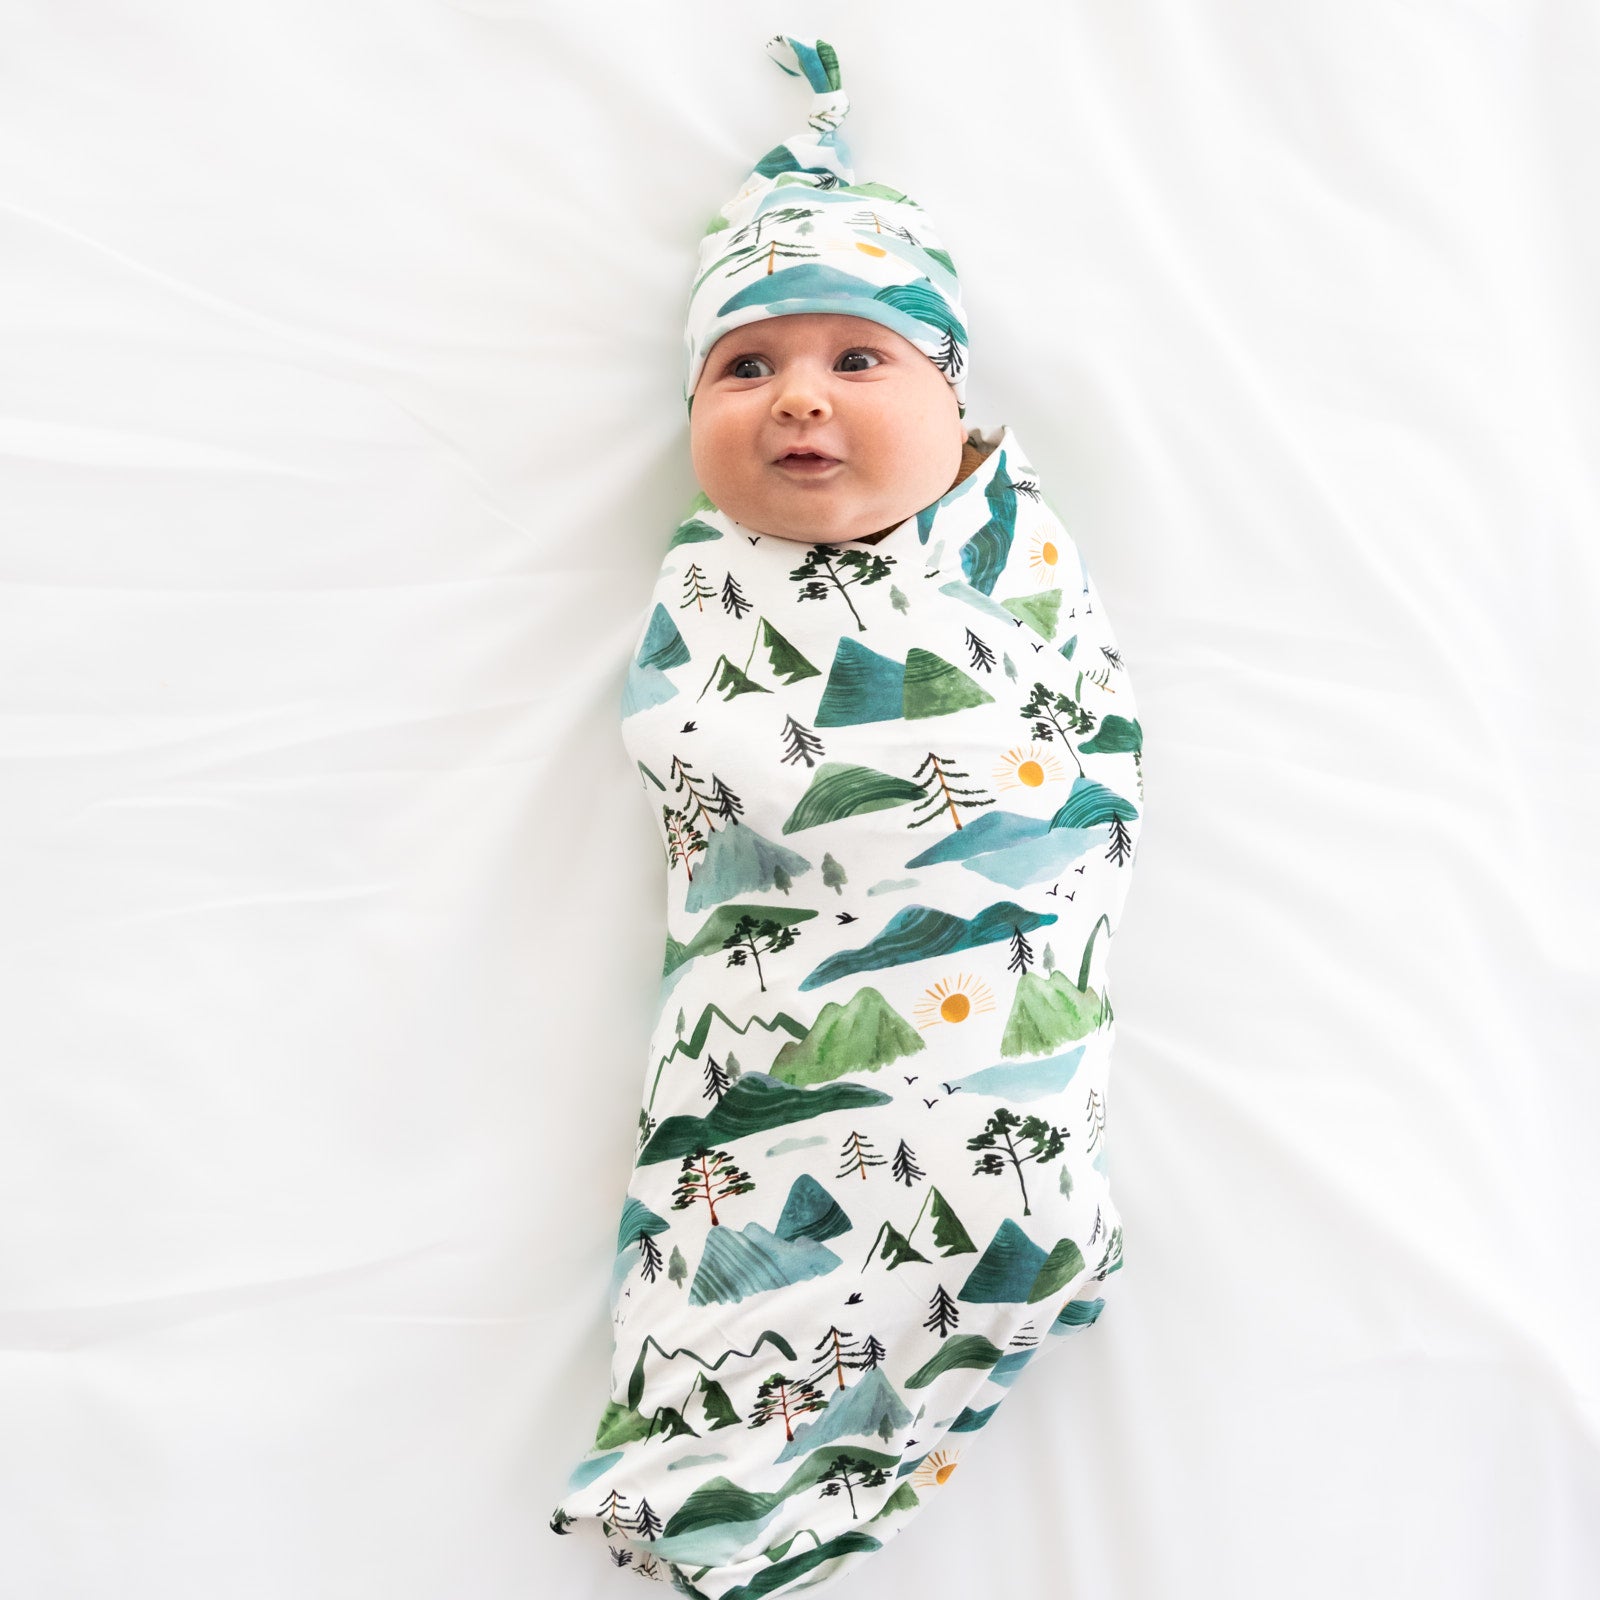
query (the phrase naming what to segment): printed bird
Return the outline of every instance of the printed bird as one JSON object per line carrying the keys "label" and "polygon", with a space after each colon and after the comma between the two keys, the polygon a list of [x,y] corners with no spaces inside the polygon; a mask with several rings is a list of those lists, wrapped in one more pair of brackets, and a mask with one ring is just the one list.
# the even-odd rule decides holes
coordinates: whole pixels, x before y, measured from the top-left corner
{"label": "printed bird", "polygon": [[681,732],[686,734],[697,730],[697,724],[693,719],[684,724]]}
{"label": "printed bird", "polygon": [[837,919],[840,924],[847,924],[859,919],[854,914],[847,912],[841,912],[837,914]]}

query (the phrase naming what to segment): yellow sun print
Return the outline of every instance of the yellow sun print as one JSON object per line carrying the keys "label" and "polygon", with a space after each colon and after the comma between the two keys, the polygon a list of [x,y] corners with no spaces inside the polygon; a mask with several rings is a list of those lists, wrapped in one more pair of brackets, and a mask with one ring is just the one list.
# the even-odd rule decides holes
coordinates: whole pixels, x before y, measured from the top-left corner
{"label": "yellow sun print", "polygon": [[914,1488],[925,1489],[944,1484],[955,1470],[959,1460],[959,1452],[942,1448],[932,1452],[922,1460],[909,1477]]}
{"label": "yellow sun print", "polygon": [[1042,587],[1056,582],[1058,577],[1057,569],[1059,558],[1059,551],[1055,542],[1046,535],[1036,535],[1028,554],[1029,572]]}
{"label": "yellow sun print", "polygon": [[995,1003],[992,988],[980,978],[975,980],[963,973],[953,984],[942,978],[925,992],[915,1005],[914,1018],[918,1027],[925,1028],[941,1023],[962,1023],[971,1016],[995,1010]]}
{"label": "yellow sun print", "polygon": [[990,781],[1000,791],[1020,787],[1034,789],[1063,779],[1064,769],[1059,759],[1047,745],[1032,743],[1025,748],[1013,748],[1002,757],[993,770]]}

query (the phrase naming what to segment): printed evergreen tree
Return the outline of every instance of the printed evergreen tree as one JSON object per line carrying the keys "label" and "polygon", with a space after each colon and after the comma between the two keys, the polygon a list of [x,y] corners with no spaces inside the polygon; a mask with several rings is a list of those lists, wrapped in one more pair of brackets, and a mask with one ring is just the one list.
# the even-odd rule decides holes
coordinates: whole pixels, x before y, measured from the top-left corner
{"label": "printed evergreen tree", "polygon": [[597,1514],[601,1522],[602,1531],[609,1537],[619,1526],[627,1526],[629,1515],[627,1507],[627,1497],[612,1489],[601,1504]]}
{"label": "printed evergreen tree", "polygon": [[1013,481],[1013,488],[1016,493],[1028,496],[1037,502],[1041,499],[1038,483],[1034,480],[1018,479]]}
{"label": "printed evergreen tree", "polygon": [[864,1364],[864,1352],[862,1348],[849,1342],[853,1338],[849,1330],[840,1330],[835,1326],[831,1326],[814,1347],[815,1352],[825,1352],[821,1364],[810,1376],[818,1382],[826,1375],[836,1377],[838,1388],[845,1388],[845,1370],[859,1370]]}
{"label": "printed evergreen tree", "polygon": [[1063,1163],[1058,1183],[1059,1192],[1065,1197],[1070,1198],[1074,1187],[1067,1163]]}
{"label": "printed evergreen tree", "polygon": [[[925,790],[924,798],[912,806],[914,812],[931,805],[927,814],[907,827],[914,830],[944,813],[948,812],[958,830],[963,826],[958,808],[984,806],[996,804],[994,797],[964,800],[958,796],[984,795],[983,788],[968,788],[950,784],[949,779],[969,776],[967,772],[944,765],[951,759],[930,752],[913,775],[913,781]],[[925,780],[922,775],[926,769],[929,775]]]}
{"label": "printed evergreen tree", "polygon": [[1121,814],[1116,814],[1111,821],[1111,833],[1109,846],[1105,857],[1115,865],[1121,866],[1127,858],[1132,849],[1132,840]]}
{"label": "printed evergreen tree", "polygon": [[692,605],[703,612],[705,600],[711,598],[714,592],[707,580],[707,575],[699,567],[697,563],[691,562],[684,579],[683,588],[684,598],[680,601],[679,609],[685,609]]}
{"label": "printed evergreen tree", "polygon": [[822,881],[825,887],[830,887],[842,895],[842,887],[848,881],[844,869],[829,852],[825,852],[821,865]]}
{"label": "printed evergreen tree", "polygon": [[942,1340],[947,1337],[950,1330],[958,1325],[960,1316],[959,1309],[941,1283],[930,1303],[930,1318],[921,1325],[937,1333]]}
{"label": "printed evergreen tree", "polygon": [[711,1224],[721,1225],[715,1208],[718,1201],[753,1191],[756,1185],[734,1162],[727,1150],[706,1148],[684,1157],[671,1209],[683,1210],[702,1200],[708,1204]]}
{"label": "printed evergreen tree", "polygon": [[992,672],[995,660],[994,652],[969,626],[966,630],[966,640],[969,648],[972,668]]}
{"label": "printed evergreen tree", "polygon": [[674,1245],[668,1261],[667,1276],[672,1283],[681,1288],[687,1276],[687,1267],[686,1260],[678,1246]]}
{"label": "printed evergreen tree", "polygon": [[888,1481],[885,1469],[863,1458],[840,1454],[834,1461],[828,1472],[819,1480],[823,1497],[833,1497],[843,1490],[849,1497],[852,1519],[858,1515],[852,1487],[877,1487]]}
{"label": "printed evergreen tree", "polygon": [[1027,972],[1032,959],[1032,950],[1022,930],[1014,924],[1011,942],[1011,954],[1007,970]]}
{"label": "printed evergreen tree", "polygon": [[[1052,1126],[1035,1113],[1023,1119],[1007,1107],[1001,1105],[990,1115],[982,1133],[967,1140],[968,1150],[984,1151],[974,1168],[974,1174],[1002,1175],[1008,1161],[1016,1172],[1024,1201],[1024,1216],[1031,1215],[1022,1167],[1024,1161],[1046,1161],[1060,1154],[1069,1133],[1067,1129]],[[1033,1144],[1033,1151],[1025,1152],[1018,1147],[1023,1143]]]}
{"label": "printed evergreen tree", "polygon": [[738,1062],[735,1054],[730,1051],[725,1060],[724,1067],[730,1083],[736,1081],[742,1074],[742,1068]]}
{"label": "printed evergreen tree", "polygon": [[876,584],[890,575],[894,560],[893,556],[883,556],[870,549],[840,549],[834,546],[816,545],[811,547],[801,565],[789,573],[792,580],[803,584],[797,600],[826,600],[830,595],[830,584],[848,606],[860,632],[868,630],[847,592],[852,586]]}
{"label": "printed evergreen tree", "polygon": [[1095,717],[1064,692],[1053,691],[1041,681],[1036,681],[1030,698],[1020,710],[1023,716],[1035,719],[1032,730],[1035,737],[1049,742],[1057,738],[1065,745],[1078,767],[1079,775],[1083,776],[1083,767],[1073,742],[1074,736],[1081,737],[1093,731],[1096,725]]}
{"label": "printed evergreen tree", "polygon": [[730,614],[737,620],[742,620],[744,611],[750,609],[752,603],[745,598],[736,578],[730,571],[725,576],[721,594],[721,600],[726,614]]}
{"label": "printed evergreen tree", "polygon": [[815,215],[814,211],[804,208],[789,206],[760,216],[728,236],[728,244],[732,247],[702,277],[730,263],[726,276],[730,280],[744,271],[757,266],[764,267],[763,276],[770,276],[782,261],[816,258],[821,252],[814,248],[798,244],[781,232],[768,241],[761,238],[762,229],[785,220],[796,220]]}
{"label": "printed evergreen tree", "polygon": [[926,1175],[916,1164],[914,1153],[902,1137],[898,1145],[891,1169],[892,1176],[897,1181],[903,1182],[908,1188],[913,1187],[914,1181]]}
{"label": "printed evergreen tree", "polygon": [[891,585],[890,596],[890,602],[893,609],[902,614],[906,614],[909,610],[909,602],[907,597],[897,585]]}
{"label": "printed evergreen tree", "polygon": [[782,865],[774,863],[772,874],[772,886],[775,891],[788,894],[792,881],[789,875]]}
{"label": "printed evergreen tree", "polygon": [[650,1506],[647,1498],[642,1497],[632,1522],[632,1529],[638,1535],[653,1542],[661,1531],[663,1525],[660,1519]]}
{"label": "printed evergreen tree", "polygon": [[680,1007],[676,1020],[676,1037],[681,1040],[685,1030],[686,1024],[686,1018],[684,1010]]}
{"label": "printed evergreen tree", "polygon": [[657,1119],[648,1113],[646,1108],[641,1107],[639,1115],[638,1137],[637,1148],[642,1150],[643,1146],[647,1143],[656,1125]]}
{"label": "printed evergreen tree", "polygon": [[1017,670],[1008,653],[1002,655],[1003,666],[1007,676],[1014,684],[1017,680],[1018,676]]}
{"label": "printed evergreen tree", "polygon": [[716,797],[717,779],[713,779],[714,789],[711,797],[702,794],[698,787],[692,765],[681,758],[674,756],[669,770],[675,793],[686,794],[690,803],[686,804],[681,814],[694,822],[697,828],[703,827],[707,833],[715,831],[713,816],[713,802],[719,811],[723,807]]}
{"label": "printed evergreen tree", "polygon": [[[755,960],[761,992],[766,993],[760,955],[763,950],[768,954],[781,952],[796,943],[798,935],[793,927],[784,925],[771,918],[758,918],[744,912],[731,933],[723,940],[722,948],[730,951],[727,966],[744,966],[747,955]],[[766,940],[764,947],[757,941]]]}
{"label": "printed evergreen tree", "polygon": [[1047,975],[1054,972],[1056,965],[1056,960],[1050,945],[1047,941],[1041,959],[1041,963]]}
{"label": "printed evergreen tree", "polygon": [[744,808],[742,803],[731,790],[726,787],[720,778],[714,774],[712,800],[718,814],[723,820],[737,822]]}
{"label": "printed evergreen tree", "polygon": [[576,1520],[562,1509],[558,1507],[547,1524],[553,1532],[560,1535],[567,1535],[570,1527]]}
{"label": "printed evergreen tree", "polygon": [[863,1370],[874,1370],[882,1363],[887,1353],[886,1349],[874,1336],[869,1335],[861,1350],[862,1359],[861,1364]]}
{"label": "printed evergreen tree", "polygon": [[616,1567],[621,1568],[628,1566],[634,1561],[634,1555],[632,1551],[612,1546],[608,1546],[610,1557]]}
{"label": "printed evergreen tree", "polygon": [[1097,1089],[1091,1089],[1086,1107],[1089,1117],[1091,1131],[1086,1147],[1092,1151],[1103,1139],[1106,1119],[1104,1101]]}
{"label": "printed evergreen tree", "polygon": [[803,760],[808,768],[815,767],[815,758],[824,753],[824,745],[820,738],[810,729],[790,715],[786,715],[782,736],[785,742],[785,753],[782,758],[784,765]]}
{"label": "printed evergreen tree", "polygon": [[653,1283],[662,1263],[662,1257],[659,1247],[651,1234],[641,1231],[637,1236],[636,1241],[639,1245],[641,1254],[641,1269],[647,1282]]}
{"label": "printed evergreen tree", "polygon": [[708,1053],[704,1076],[707,1084],[703,1091],[703,1098],[714,1099],[720,1103],[721,1097],[727,1090],[731,1081],[722,1067],[717,1064],[715,1057]]}
{"label": "printed evergreen tree", "polygon": [[758,1428],[780,1416],[784,1423],[787,1441],[793,1442],[793,1422],[808,1413],[823,1409],[827,1406],[827,1399],[809,1378],[793,1379],[780,1372],[775,1372],[759,1386],[748,1426]]}
{"label": "printed evergreen tree", "polygon": [[841,1178],[857,1170],[865,1182],[868,1167],[885,1164],[883,1157],[875,1152],[870,1140],[860,1133],[853,1131],[844,1139],[840,1154],[845,1164],[835,1176]]}

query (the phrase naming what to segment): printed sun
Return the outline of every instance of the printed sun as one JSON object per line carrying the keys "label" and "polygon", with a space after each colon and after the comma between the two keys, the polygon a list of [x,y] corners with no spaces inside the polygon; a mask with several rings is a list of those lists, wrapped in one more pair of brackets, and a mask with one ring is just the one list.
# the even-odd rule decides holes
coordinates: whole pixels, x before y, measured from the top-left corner
{"label": "printed sun", "polygon": [[1064,769],[1059,759],[1049,747],[1039,743],[1031,743],[1025,748],[1012,748],[996,765],[991,776],[992,783],[999,790],[1021,787],[1026,788],[1038,788],[1047,783],[1060,781],[1064,775]]}
{"label": "printed sun", "polygon": [[1059,556],[1058,548],[1054,541],[1044,535],[1038,535],[1028,553],[1029,570],[1041,585],[1056,581]]}
{"label": "printed sun", "polygon": [[915,1488],[924,1489],[944,1484],[955,1470],[959,1460],[959,1453],[942,1448],[932,1452],[924,1458],[910,1475],[910,1481]]}
{"label": "printed sun", "polygon": [[924,1028],[941,1023],[960,1023],[975,1015],[995,1009],[993,990],[981,979],[974,980],[969,974],[962,974],[953,984],[942,978],[929,988],[916,1003],[914,1016],[917,1026]]}

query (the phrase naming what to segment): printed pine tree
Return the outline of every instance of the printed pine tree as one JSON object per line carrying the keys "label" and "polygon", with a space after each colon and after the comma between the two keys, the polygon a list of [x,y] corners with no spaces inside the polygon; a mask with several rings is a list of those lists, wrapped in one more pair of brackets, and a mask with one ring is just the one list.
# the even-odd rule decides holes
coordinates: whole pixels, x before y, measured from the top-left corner
{"label": "printed pine tree", "polygon": [[650,1506],[647,1498],[641,1497],[640,1504],[632,1520],[632,1530],[638,1535],[653,1542],[661,1531],[663,1523]]}
{"label": "printed pine tree", "polygon": [[971,664],[974,669],[980,669],[987,672],[992,672],[995,660],[994,652],[969,626],[966,630],[966,642],[969,648]]}
{"label": "printed pine tree", "polygon": [[730,1051],[725,1060],[724,1069],[731,1084],[741,1076],[743,1069],[737,1061],[736,1055]]}
{"label": "printed pine tree", "polygon": [[834,592],[844,599],[860,632],[868,628],[850,598],[848,590],[857,585],[873,585],[888,577],[895,562],[895,557],[879,555],[870,549],[840,550],[837,546],[815,545],[809,550],[802,564],[790,573],[791,580],[803,583],[798,600],[825,600]]}
{"label": "printed pine tree", "polygon": [[662,1255],[652,1235],[646,1232],[641,1231],[637,1238],[641,1254],[641,1269],[647,1282],[653,1283],[662,1263]]}
{"label": "printed pine tree", "polygon": [[785,746],[785,752],[781,759],[785,765],[803,760],[808,768],[815,767],[816,757],[824,753],[824,745],[820,738],[810,729],[790,715],[786,715],[782,736]]}
{"label": "printed pine tree", "polygon": [[859,1170],[864,1182],[867,1167],[885,1164],[883,1157],[875,1153],[870,1141],[858,1132],[851,1132],[842,1143],[841,1156],[844,1164],[835,1177],[841,1178]]}
{"label": "printed pine tree", "polygon": [[845,1387],[845,1370],[858,1370],[864,1366],[864,1348],[851,1343],[852,1335],[848,1330],[840,1330],[835,1326],[831,1326],[813,1348],[822,1355],[821,1365],[812,1373],[813,1380],[821,1382],[826,1375],[835,1378],[839,1389]]}
{"label": "printed pine tree", "polygon": [[959,1308],[941,1283],[930,1303],[930,1317],[921,1326],[937,1332],[942,1341],[947,1336],[950,1330],[959,1324],[960,1315]]}
{"label": "printed pine tree", "polygon": [[1106,1120],[1104,1100],[1097,1089],[1091,1089],[1086,1108],[1090,1124],[1090,1135],[1086,1143],[1086,1148],[1092,1151],[1103,1140]]}
{"label": "printed pine tree", "polygon": [[909,602],[907,596],[901,591],[897,585],[891,585],[890,596],[890,602],[893,609],[902,614],[906,614],[909,609]]}
{"label": "printed pine tree", "polygon": [[1050,944],[1046,942],[1042,956],[1041,963],[1046,974],[1052,974],[1056,966],[1056,961]]}
{"label": "printed pine tree", "polygon": [[737,620],[742,620],[744,611],[750,609],[751,603],[744,596],[736,578],[730,571],[725,577],[721,593],[721,599],[725,613],[730,614]]}
{"label": "printed pine tree", "polygon": [[913,775],[913,781],[925,790],[924,798],[911,807],[914,812],[930,806],[927,814],[906,826],[913,830],[947,813],[958,830],[963,826],[958,808],[988,806],[996,803],[995,798],[965,799],[960,796],[983,796],[983,788],[970,788],[950,784],[949,779],[969,776],[966,772],[946,765],[950,759],[930,752]]}
{"label": "printed pine tree", "polygon": [[869,1335],[861,1350],[862,1358],[861,1365],[863,1370],[874,1370],[881,1364],[888,1351],[874,1336]]}
{"label": "printed pine tree", "polygon": [[1131,852],[1132,841],[1123,818],[1118,814],[1111,819],[1111,830],[1109,847],[1106,853],[1106,859],[1119,866],[1123,865]]}
{"label": "printed pine tree", "polygon": [[622,1549],[612,1546],[608,1546],[609,1553],[614,1565],[620,1568],[629,1566],[634,1561],[634,1554],[631,1550]]}
{"label": "printed pine tree", "polygon": [[[1066,1128],[1054,1127],[1035,1113],[1023,1119],[1007,1107],[1001,1105],[990,1115],[982,1133],[967,1140],[968,1150],[984,1151],[974,1168],[974,1174],[1002,1175],[1008,1161],[1016,1172],[1024,1201],[1024,1216],[1032,1215],[1021,1166],[1025,1160],[1046,1161],[1060,1154],[1069,1133]],[[1023,1143],[1033,1144],[1033,1150],[1024,1153],[1019,1147]]]}
{"label": "printed pine tree", "polygon": [[852,1519],[858,1515],[852,1487],[875,1487],[883,1485],[888,1479],[885,1469],[863,1458],[842,1454],[835,1458],[829,1471],[820,1480],[822,1496],[830,1497],[844,1491],[849,1497]]}
{"label": "printed pine tree", "polygon": [[1011,954],[1007,970],[1027,973],[1032,959],[1032,951],[1021,928],[1014,925],[1011,941]]}
{"label": "printed pine tree", "polygon": [[780,1372],[775,1372],[759,1386],[748,1426],[757,1429],[779,1416],[783,1419],[787,1441],[793,1442],[793,1422],[809,1412],[825,1409],[827,1402],[825,1397],[809,1379],[793,1379]]}
{"label": "printed pine tree", "polygon": [[902,1137],[898,1145],[891,1169],[894,1179],[904,1183],[908,1188],[913,1186],[915,1180],[922,1178],[925,1174],[916,1163],[914,1154]]}
{"label": "printed pine tree", "polygon": [[714,774],[713,781],[712,802],[722,820],[737,822],[739,814],[745,809],[742,803],[737,797],[723,782],[720,777]]}
{"label": "printed pine tree", "polygon": [[685,609],[692,605],[703,612],[705,600],[711,598],[714,592],[707,579],[707,575],[692,561],[684,577],[683,590],[684,597],[679,604],[679,609]]}
{"label": "printed pine tree", "polygon": [[627,1506],[627,1497],[612,1489],[602,1502],[597,1514],[601,1523],[602,1530],[609,1538],[615,1531],[618,1526],[627,1526],[630,1516]]}
{"label": "printed pine tree", "polygon": [[848,881],[844,869],[829,852],[825,852],[821,865],[822,881],[825,887],[833,888],[842,895],[842,887]]}
{"label": "printed pine tree", "polygon": [[789,875],[782,865],[774,863],[772,874],[772,886],[775,891],[788,894],[792,881]]}
{"label": "printed pine tree", "polygon": [[708,1204],[711,1224],[721,1225],[716,1209],[716,1202],[753,1191],[756,1186],[749,1176],[738,1167],[727,1150],[704,1149],[684,1157],[671,1209],[684,1210],[700,1200]]}
{"label": "printed pine tree", "polygon": [[771,918],[758,919],[749,913],[743,913],[733,931],[722,941],[722,948],[730,951],[727,966],[744,966],[747,955],[755,960],[761,992],[766,992],[760,957],[763,950],[768,954],[781,952],[794,944],[799,936],[793,928],[782,924]]}
{"label": "printed pine tree", "polygon": [[687,1276],[687,1263],[678,1246],[674,1245],[668,1261],[667,1276],[672,1283],[681,1288]]}
{"label": "printed pine tree", "polygon": [[1022,716],[1035,719],[1032,730],[1035,737],[1048,742],[1059,738],[1075,761],[1080,776],[1085,775],[1073,741],[1091,733],[1096,725],[1095,717],[1064,692],[1053,691],[1041,681],[1036,681],[1030,698],[1021,709]]}
{"label": "printed pine tree", "polygon": [[[1008,654],[1003,654],[1002,659],[1004,669],[1007,676],[1014,684],[1017,680],[1018,674],[1015,665]],[[1019,626],[1021,625],[1021,619],[1016,619]]]}
{"label": "printed pine tree", "polygon": [[703,1098],[714,1099],[720,1103],[721,1097],[727,1090],[731,1081],[724,1069],[719,1066],[715,1057],[708,1054],[704,1074],[706,1086],[703,1091]]}

